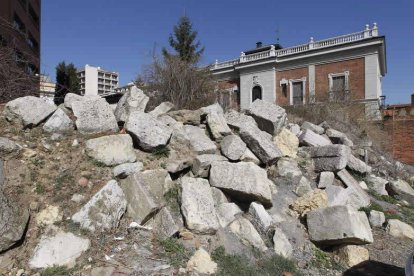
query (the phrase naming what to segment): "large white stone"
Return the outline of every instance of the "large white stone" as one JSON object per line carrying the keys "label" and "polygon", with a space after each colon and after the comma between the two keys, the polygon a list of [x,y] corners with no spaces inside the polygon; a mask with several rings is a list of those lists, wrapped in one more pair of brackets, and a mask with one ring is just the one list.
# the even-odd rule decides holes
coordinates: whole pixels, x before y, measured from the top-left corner
{"label": "large white stone", "polygon": [[265,244],[260,235],[252,224],[247,219],[243,217],[239,217],[228,226],[229,230],[235,234],[241,241],[244,245],[248,246],[252,246],[261,251],[266,251],[267,249],[266,245]]}
{"label": "large white stone", "polygon": [[154,218],[153,227],[154,232],[156,233],[158,237],[167,238],[169,238],[176,234],[179,230],[179,226],[176,222],[173,216],[169,207],[163,207],[156,215]]}
{"label": "large white stone", "polygon": [[234,203],[228,203],[224,202],[226,203],[222,203],[217,206],[217,213],[219,221],[220,224],[222,228],[225,228],[237,218],[237,216],[243,214],[243,211]]}
{"label": "large white stone", "polygon": [[341,170],[345,168],[349,159],[350,151],[349,147],[342,145],[329,145],[323,146],[315,147],[310,150],[310,155],[314,160],[315,170],[319,172],[326,171],[337,171]]}
{"label": "large white stone", "polygon": [[352,170],[358,173],[363,174],[370,173],[372,169],[370,169],[372,168],[363,161],[355,157],[354,155],[350,154],[349,157],[347,164],[347,167]]}
{"label": "large white stone", "polygon": [[331,141],[323,136],[316,133],[309,129],[303,130],[299,137],[299,140],[301,144],[308,146],[316,147],[329,145],[332,144]]}
{"label": "large white stone", "polygon": [[318,188],[325,188],[333,184],[335,177],[334,173],[332,172],[321,172],[319,176]]}
{"label": "large white stone", "polygon": [[57,108],[57,106],[48,102],[43,99],[37,97],[31,96],[26,96],[9,101],[5,106],[4,111],[4,115],[8,121],[22,125],[24,128],[29,127],[36,126],[39,124],[52,114]]}
{"label": "large white stone", "polygon": [[168,126],[151,115],[140,111],[134,111],[130,113],[130,114],[126,122],[125,127],[128,132],[132,137],[135,143],[141,148],[146,151],[154,151],[157,147],[166,146],[172,134],[172,130]]}
{"label": "large white stone", "polygon": [[232,163],[226,162],[215,162],[211,165],[209,181],[212,186],[222,190],[236,200],[242,202],[248,202],[257,201],[268,207],[272,206],[272,196],[270,186],[274,184],[268,179],[266,171],[253,163],[249,162]]}
{"label": "large white stone", "polygon": [[162,103],[155,108],[155,109],[150,112],[149,113],[154,116],[157,117],[164,114],[168,112],[174,108],[174,104],[173,104],[170,102],[162,102]]}
{"label": "large white stone", "polygon": [[220,155],[212,154],[203,154],[195,157],[195,158],[192,165],[192,171],[195,176],[200,177],[208,177],[209,175],[211,164],[216,161],[226,161],[228,160],[224,157]]}
{"label": "large white stone", "polygon": [[64,102],[64,106],[69,109],[72,109],[72,106],[73,102],[77,101],[81,101],[85,98],[84,97],[73,93],[68,93],[65,95]]}
{"label": "large white stone", "polygon": [[144,112],[147,104],[149,100],[149,97],[145,95],[143,91],[139,89],[135,86],[133,86],[130,91],[126,92],[119,101],[115,109],[114,113],[117,121],[120,122],[126,122],[132,112],[138,111],[140,112]]}
{"label": "large white stone", "polygon": [[227,123],[222,112],[214,111],[209,111],[207,115],[207,123],[211,134],[213,138],[217,141],[219,141],[224,137],[231,134],[231,130],[227,124]]}
{"label": "large white stone", "polygon": [[316,209],[307,213],[307,223],[309,235],[311,240],[316,243],[322,245],[356,244],[365,244],[374,242],[370,226],[366,214],[363,212],[354,210],[346,206],[334,206],[320,209]]}
{"label": "large white stone", "polygon": [[272,218],[267,212],[261,203],[253,202],[250,205],[248,212],[251,218],[251,221],[254,226],[262,233],[266,234],[270,226],[272,226],[273,222]]}
{"label": "large white stone", "polygon": [[181,210],[188,228],[189,229],[197,233],[204,234],[213,234],[219,229],[219,225],[210,186],[207,180],[199,178],[182,177],[181,182],[182,191],[181,198]]}
{"label": "large white stone", "polygon": [[369,187],[378,194],[381,195],[388,195],[388,193],[386,189],[386,186],[388,182],[387,180],[377,176],[373,175],[370,175],[366,177],[365,180]]}
{"label": "large white stone", "polygon": [[352,267],[369,260],[369,250],[361,246],[355,245],[346,245],[336,250],[336,254],[339,258],[341,262],[345,265],[349,267]]}
{"label": "large white stone", "polygon": [[74,129],[74,125],[72,121],[69,117],[62,109],[58,108],[53,114],[46,122],[43,127],[43,129],[47,132],[58,133],[62,133],[70,131]]}
{"label": "large white stone", "polygon": [[297,162],[293,159],[287,158],[282,158],[278,160],[277,164],[278,172],[280,176],[292,178],[302,176],[302,173],[298,166]]}
{"label": "large white stone", "polygon": [[97,161],[109,166],[122,164],[124,163],[133,162],[137,159],[134,151],[133,146],[132,138],[127,134],[119,134],[117,135],[110,135],[88,140],[86,142],[86,154]]}
{"label": "large white stone", "polygon": [[137,162],[133,163],[127,163],[121,164],[113,168],[113,173],[114,177],[124,178],[134,173],[142,170],[143,168],[143,163],[141,162]]}
{"label": "large white stone", "polygon": [[13,141],[9,139],[4,137],[0,137],[0,152],[1,156],[6,156],[4,155],[12,153],[14,152],[18,152],[21,148],[18,144]]}
{"label": "large white stone", "polygon": [[276,135],[280,132],[281,128],[285,125],[287,117],[286,111],[281,107],[270,102],[257,99],[250,105],[250,109],[246,112],[253,117],[257,123],[260,129],[267,132],[272,135]]}
{"label": "large white stone", "polygon": [[241,128],[252,127],[257,127],[257,124],[253,118],[242,113],[240,113],[234,110],[227,111],[224,115],[228,125],[232,128],[236,130],[240,130]]}
{"label": "large white stone", "polygon": [[190,125],[185,125],[183,128],[185,132],[188,136],[189,137],[192,149],[198,154],[214,154],[217,148],[213,141],[206,135],[205,131],[201,129],[198,127]]}
{"label": "large white stone", "polygon": [[260,130],[259,128],[251,126],[251,127],[242,128],[240,131],[240,136],[247,145],[252,152],[256,155],[259,160],[265,164],[271,164],[275,162],[279,158],[283,156],[282,152],[277,148],[269,138],[267,133]]}
{"label": "large white stone", "polygon": [[30,259],[29,264],[31,268],[43,268],[55,266],[67,266],[71,267],[75,265],[76,259],[81,256],[82,253],[89,249],[90,245],[89,239],[78,237],[71,233],[69,233],[59,230],[51,235],[44,234],[35,249],[33,257]]}
{"label": "large white stone", "polygon": [[414,240],[414,231],[413,227],[408,224],[396,219],[389,219],[387,223],[386,229],[387,233],[393,236],[398,238]]}
{"label": "large white stone", "polygon": [[246,144],[242,141],[240,137],[236,135],[231,135],[227,136],[221,141],[220,145],[222,154],[228,158],[229,160],[236,161],[241,159],[247,148]]}
{"label": "large white stone", "polygon": [[108,132],[117,132],[119,129],[114,115],[112,110],[110,106],[105,99],[101,98],[89,97],[84,97],[83,101],[74,101],[72,104],[72,108],[74,115],[76,118],[76,126],[78,131],[83,134],[105,133]]}
{"label": "large white stone", "polygon": [[414,189],[405,181],[401,179],[399,179],[395,181],[392,181],[389,183],[387,188],[389,188],[390,192],[394,195],[398,195],[403,199],[407,201],[412,204],[414,204]]}
{"label": "large white stone", "polygon": [[308,129],[320,135],[324,134],[325,131],[323,127],[319,126],[309,122],[305,121],[304,123],[303,121],[301,128],[304,130],[308,130]]}
{"label": "large white stone", "polygon": [[72,221],[79,223],[81,227],[94,232],[95,230],[101,231],[115,229],[118,225],[120,219],[125,212],[127,205],[124,193],[115,180],[111,180],[99,191],[76,213],[72,217]]}
{"label": "large white stone", "polygon": [[340,180],[344,183],[347,188],[345,190],[344,199],[351,204],[346,204],[352,206],[356,209],[358,209],[362,207],[365,207],[370,205],[370,198],[366,191],[363,190],[360,185],[350,173],[345,169],[342,170],[336,173]]}

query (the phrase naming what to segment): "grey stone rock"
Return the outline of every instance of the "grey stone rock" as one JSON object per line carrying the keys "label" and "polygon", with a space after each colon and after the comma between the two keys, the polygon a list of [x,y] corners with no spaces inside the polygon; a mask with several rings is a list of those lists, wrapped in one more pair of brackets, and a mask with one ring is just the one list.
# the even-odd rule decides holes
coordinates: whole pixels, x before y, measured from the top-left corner
{"label": "grey stone rock", "polygon": [[242,128],[240,132],[240,136],[249,148],[259,159],[263,163],[269,165],[277,161],[277,159],[283,156],[282,152],[276,147],[266,134],[259,129],[255,127],[249,127],[245,128]]}
{"label": "grey stone rock", "polygon": [[256,202],[252,202],[248,210],[248,214],[250,215],[252,224],[258,229],[260,233],[266,234],[270,227],[273,223],[272,217],[269,215],[265,209],[262,204]]}
{"label": "grey stone rock", "polygon": [[48,118],[57,108],[57,106],[48,102],[43,99],[37,97],[31,96],[26,96],[9,101],[5,106],[3,113],[6,119],[11,122],[15,123],[22,126],[24,128],[36,126]]}
{"label": "grey stone rock", "polygon": [[164,102],[159,105],[153,110],[150,112],[149,113],[154,116],[156,117],[167,113],[174,108],[174,104],[173,104],[170,102]]}
{"label": "grey stone rock", "polygon": [[227,124],[227,123],[222,112],[214,111],[210,111],[207,115],[207,124],[209,128],[209,130],[212,136],[216,141],[220,141],[224,137],[231,134],[231,130]]}
{"label": "grey stone rock", "polygon": [[299,137],[301,133],[301,129],[299,125],[297,124],[289,123],[287,128],[295,135],[298,137],[298,135]]}
{"label": "grey stone rock", "polygon": [[90,245],[89,239],[82,238],[68,232],[64,232],[60,229],[51,235],[45,234],[40,241],[34,250],[34,256],[30,259],[29,264],[31,268],[43,268],[55,266],[74,266],[76,259],[89,249]]}
{"label": "grey stone rock", "polygon": [[303,131],[302,131],[299,137],[299,140],[302,145],[316,147],[324,146],[332,144],[331,141],[323,136],[316,133],[311,130],[307,129]]}
{"label": "grey stone rock", "polygon": [[325,188],[333,184],[335,177],[334,173],[332,172],[321,172],[319,176],[318,188]]}
{"label": "grey stone rock", "polygon": [[173,236],[179,231],[179,227],[171,213],[171,210],[167,207],[163,207],[156,215],[154,218],[153,228],[156,234],[160,237],[165,238],[169,238]]}
{"label": "grey stone rock", "polygon": [[113,173],[114,177],[122,178],[126,178],[127,176],[135,173],[142,170],[143,168],[143,163],[141,162],[137,162],[133,163],[127,163],[121,164],[113,168]]}
{"label": "grey stone rock", "polygon": [[299,181],[299,182],[296,187],[294,191],[296,195],[300,196],[299,197],[303,196],[309,192],[312,191],[311,183],[310,182],[306,177],[302,176]]}
{"label": "grey stone rock", "polygon": [[252,246],[261,251],[266,251],[267,249],[266,245],[265,244],[260,235],[251,223],[246,218],[242,217],[239,217],[228,226],[229,230],[235,234],[241,241],[243,244],[249,247]]}
{"label": "grey stone rock", "polygon": [[0,137],[0,153],[2,157],[8,154],[14,153],[18,153],[19,152],[21,148],[18,144],[13,141],[9,139],[4,137]]}
{"label": "grey stone rock", "polygon": [[279,175],[285,177],[293,178],[297,177],[302,176],[302,173],[298,166],[297,162],[293,159],[289,158],[282,158],[278,160],[277,165]]}
{"label": "grey stone rock", "polygon": [[193,231],[200,234],[213,234],[219,229],[219,225],[210,186],[207,180],[199,178],[182,177],[181,182],[182,191],[181,198],[181,210],[188,228]]}
{"label": "grey stone rock", "polygon": [[257,165],[260,165],[261,163],[261,162],[252,151],[248,148],[247,147],[244,153],[240,159],[241,161],[246,162],[252,162]]}
{"label": "grey stone rock", "polygon": [[214,204],[216,207],[222,204],[223,203],[228,203],[228,200],[226,196],[220,189],[213,187],[211,187],[212,194],[214,202]]}
{"label": "grey stone rock", "polygon": [[339,178],[345,185],[347,187],[348,193],[354,195],[353,200],[354,202],[358,202],[357,208],[364,207],[368,206],[370,203],[370,198],[368,194],[363,190],[359,184],[349,172],[345,169],[342,170],[336,173]]}
{"label": "grey stone rock", "polygon": [[277,135],[286,122],[287,116],[286,111],[281,107],[269,102],[258,99],[251,104],[249,110],[246,112],[253,117],[257,123],[260,129],[267,132],[272,135]]}
{"label": "grey stone rock", "polygon": [[407,201],[411,204],[414,204],[414,189],[405,181],[401,179],[397,179],[399,180],[392,181],[386,186],[387,190],[389,190],[391,195],[397,195],[401,197],[403,199]]}
{"label": "grey stone rock", "polygon": [[351,147],[353,146],[353,142],[343,133],[338,131],[331,128],[328,128],[325,133],[331,140],[333,143],[338,144],[342,144]]}
{"label": "grey stone rock", "polygon": [[230,196],[241,202],[248,202],[257,201],[268,207],[272,206],[272,196],[270,186],[274,184],[268,179],[266,171],[253,163],[249,162],[232,163],[226,162],[215,162],[211,164],[210,175],[209,177],[211,186],[221,189]]}
{"label": "grey stone rock", "polygon": [[198,127],[189,125],[185,125],[183,128],[185,132],[188,136],[189,137],[192,148],[197,154],[213,154],[215,153],[217,148],[213,141],[206,135],[205,131],[201,129]]}
{"label": "grey stone rock", "polygon": [[310,240],[320,245],[330,245],[353,244],[367,244],[373,242],[373,237],[366,214],[363,212],[354,210],[346,206],[334,206],[325,208],[317,209],[310,211],[307,215],[307,223]]}
{"label": "grey stone rock", "polygon": [[64,102],[64,107],[70,109],[72,109],[72,106],[73,102],[78,101],[83,101],[84,97],[73,93],[68,93],[65,95]]}
{"label": "grey stone rock", "polygon": [[387,180],[377,176],[373,175],[370,175],[366,177],[365,180],[369,188],[376,192],[377,194],[382,195],[388,195],[388,193],[386,189],[386,184],[387,186],[388,182]]}
{"label": "grey stone rock", "polygon": [[247,148],[246,144],[242,141],[240,137],[236,135],[230,135],[226,137],[221,141],[220,145],[222,154],[228,158],[229,160],[234,161],[240,160]]}
{"label": "grey stone rock", "polygon": [[353,171],[363,174],[370,173],[372,169],[370,169],[372,168],[363,161],[355,157],[354,155],[350,154],[349,157],[347,164],[347,167]]}
{"label": "grey stone rock", "polygon": [[177,121],[182,123],[186,125],[192,125],[196,126],[200,125],[201,118],[202,112],[201,110],[179,110],[175,111],[172,111],[168,112],[168,115],[175,119]]}
{"label": "grey stone rock", "polygon": [[326,146],[315,147],[310,150],[310,154],[313,159],[314,157],[315,170],[319,172],[324,171],[337,171],[341,170],[345,168],[349,159],[350,151],[349,147],[342,145],[330,145]]}
{"label": "grey stone rock", "polygon": [[137,111],[140,112],[144,112],[147,104],[149,100],[149,97],[145,95],[143,91],[139,89],[135,86],[133,86],[130,91],[126,92],[119,101],[116,108],[114,112],[117,122],[126,122],[132,113]]}
{"label": "grey stone rock", "polygon": [[257,127],[257,124],[255,120],[250,116],[238,112],[234,110],[229,111],[224,114],[227,123],[232,129],[239,130],[243,128],[252,127]]}
{"label": "grey stone rock", "polygon": [[276,227],[275,230],[273,237],[274,251],[277,254],[282,256],[286,258],[290,258],[291,257],[293,252],[293,248],[288,238],[284,232],[280,228]]}
{"label": "grey stone rock", "polygon": [[374,227],[382,227],[382,226],[385,222],[386,221],[384,213],[379,211],[373,210],[371,210],[369,216],[369,221],[371,226]]}
{"label": "grey stone rock", "polygon": [[228,160],[224,157],[220,155],[212,154],[202,154],[204,155],[200,155],[196,156],[193,162],[192,167],[192,171],[195,176],[199,177],[203,177],[205,178],[209,176],[210,168],[212,163],[216,161],[226,161]]}
{"label": "grey stone rock", "polygon": [[319,126],[309,122],[305,121],[304,123],[303,121],[301,128],[304,130],[310,130],[320,135],[324,134],[325,131],[323,127]]}
{"label": "grey stone rock", "polygon": [[141,148],[146,151],[152,151],[159,147],[166,146],[168,143],[172,134],[172,130],[166,125],[151,115],[140,111],[134,111],[130,113],[130,114],[126,122],[125,127],[128,132],[132,137],[135,143]]}
{"label": "grey stone rock", "polygon": [[104,164],[108,166],[117,165],[136,161],[136,156],[134,151],[133,146],[132,138],[127,134],[120,134],[116,135],[103,136],[98,138],[91,139],[86,141],[86,154],[97,161]]}
{"label": "grey stone rock", "polygon": [[386,232],[390,235],[394,237],[405,239],[414,240],[414,229],[408,224],[401,221],[397,219],[391,219],[387,221]]}
{"label": "grey stone rock", "polygon": [[74,125],[72,121],[69,117],[62,109],[58,108],[53,114],[46,122],[43,127],[43,129],[47,132],[54,132],[63,133],[68,132],[74,129]]}
{"label": "grey stone rock", "polygon": [[355,190],[351,188],[343,188],[338,186],[330,185],[325,190],[328,195],[329,206],[348,206],[355,210],[359,210],[360,208],[369,206],[370,202],[363,196],[361,195]]}
{"label": "grey stone rock", "polygon": [[239,215],[243,214],[243,211],[234,203],[222,203],[216,207],[219,222],[222,228],[226,227],[235,220],[236,220]]}
{"label": "grey stone rock", "polygon": [[82,134],[90,134],[111,132],[115,132],[119,130],[116,120],[111,108],[104,98],[100,98],[88,97],[84,97],[84,101],[74,101],[72,104],[72,109],[75,117],[77,118],[75,123],[78,131]]}
{"label": "grey stone rock", "polygon": [[121,186],[125,194],[128,203],[127,214],[130,217],[136,222],[142,225],[146,223],[150,219],[161,209],[164,203],[164,194],[169,190],[172,185],[172,181],[167,170],[149,170],[142,172],[138,172],[129,176],[121,181]]}
{"label": "grey stone rock", "polygon": [[169,161],[166,166],[167,171],[170,173],[175,174],[183,171],[193,166],[192,165],[193,160],[190,158],[185,158],[187,159],[173,160]]}
{"label": "grey stone rock", "polygon": [[162,115],[157,118],[157,119],[165,124],[172,129],[172,135],[170,141],[171,144],[180,145],[180,146],[189,147],[191,146],[190,141],[190,139],[183,129],[183,123],[177,121],[168,115]]}
{"label": "grey stone rock", "polygon": [[[0,252],[4,251],[8,249],[21,240],[24,234],[27,224],[29,220],[29,213],[27,209],[23,208],[17,204],[17,202],[8,199],[3,193],[3,184],[1,180],[1,174],[0,176]],[[1,165],[0,172],[4,170]]]}
{"label": "grey stone rock", "polygon": [[72,217],[72,221],[79,223],[81,227],[89,230],[93,232],[97,230],[99,231],[115,229],[119,224],[120,219],[125,212],[127,205],[124,193],[115,180],[111,180],[99,191],[76,213]]}

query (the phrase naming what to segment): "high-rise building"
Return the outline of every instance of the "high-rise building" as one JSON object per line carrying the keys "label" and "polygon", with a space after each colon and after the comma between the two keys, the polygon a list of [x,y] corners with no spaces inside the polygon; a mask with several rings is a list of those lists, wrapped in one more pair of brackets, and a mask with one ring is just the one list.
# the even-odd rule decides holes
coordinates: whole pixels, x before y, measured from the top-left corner
{"label": "high-rise building", "polygon": [[119,74],[116,72],[112,72],[104,70],[99,67],[95,67],[86,65],[84,69],[78,71],[78,76],[80,83],[80,87],[81,95],[105,95],[115,93],[115,88],[117,88],[119,84]]}
{"label": "high-rise building", "polygon": [[16,61],[21,63],[29,73],[36,74],[40,72],[40,49],[41,37],[40,33],[41,27],[41,0],[0,0],[0,45],[5,46],[9,46],[14,49]]}

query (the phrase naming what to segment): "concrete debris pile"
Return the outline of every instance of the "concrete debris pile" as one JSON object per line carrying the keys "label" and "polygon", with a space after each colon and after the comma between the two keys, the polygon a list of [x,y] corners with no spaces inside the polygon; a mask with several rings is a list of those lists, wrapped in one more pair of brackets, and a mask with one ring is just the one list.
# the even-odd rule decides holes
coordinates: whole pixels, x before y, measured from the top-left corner
{"label": "concrete debris pile", "polygon": [[[70,215],[70,219],[82,228],[94,233],[117,231],[124,220],[135,222],[134,227],[151,231],[161,238],[180,237],[187,239],[205,235],[230,251],[235,240],[247,252],[251,248],[297,260],[309,262],[312,254],[303,249],[316,246],[336,247],[341,256],[350,256],[349,250],[374,242],[372,227],[384,227],[389,235],[414,240],[414,231],[411,226],[396,219],[387,220],[382,212],[370,211],[369,216],[360,208],[369,208],[372,198],[359,181],[364,176],[369,191],[403,200],[407,204],[414,204],[414,189],[402,179],[387,179],[375,173],[358,155],[359,149],[345,134],[334,129],[304,121],[301,126],[288,122],[286,112],[282,107],[257,99],[246,112],[225,111],[217,104],[195,111],[175,110],[171,103],[163,103],[153,111],[145,112],[148,98],[138,89],[124,95],[114,110],[101,98],[66,95],[64,105],[58,107],[32,97],[19,98],[5,105],[4,118],[15,126],[28,131],[33,128],[42,128],[47,135],[74,133],[85,138],[84,150],[85,158],[91,158],[101,166],[113,167],[113,177],[91,197],[81,200],[78,210]],[[43,234],[27,263],[29,270],[77,263],[95,243],[86,237],[80,237],[54,225]],[[25,238],[24,230],[29,219],[26,211],[18,212],[13,203],[0,194],[0,251],[6,250]],[[182,271],[211,274],[217,272],[217,264],[210,259],[208,247],[199,248]],[[149,170],[144,168],[145,160],[140,159],[138,152],[157,154],[168,151],[171,147],[188,151],[187,157],[179,160],[169,156],[165,166]],[[0,152],[6,156],[22,148],[11,140],[0,136]],[[0,183],[0,191],[7,183]],[[0,182],[2,177],[0,160]],[[171,194],[174,198],[171,206]]]}

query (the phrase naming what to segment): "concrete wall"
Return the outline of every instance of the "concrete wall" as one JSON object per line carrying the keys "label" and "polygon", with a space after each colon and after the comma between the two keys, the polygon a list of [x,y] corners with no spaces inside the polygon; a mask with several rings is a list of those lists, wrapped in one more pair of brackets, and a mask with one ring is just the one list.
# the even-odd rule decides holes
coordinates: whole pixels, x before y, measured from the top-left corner
{"label": "concrete wall", "polygon": [[98,69],[94,67],[89,66],[85,66],[85,95],[98,95]]}
{"label": "concrete wall", "polygon": [[262,99],[266,101],[272,102],[276,102],[275,88],[276,78],[275,69],[274,65],[265,65],[261,66],[257,66],[252,68],[246,68],[240,69],[240,109],[248,109],[252,101],[252,91],[253,87],[257,85],[262,88]]}

